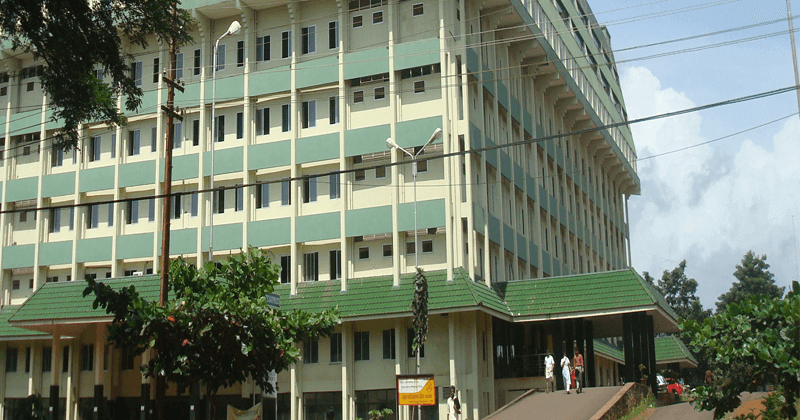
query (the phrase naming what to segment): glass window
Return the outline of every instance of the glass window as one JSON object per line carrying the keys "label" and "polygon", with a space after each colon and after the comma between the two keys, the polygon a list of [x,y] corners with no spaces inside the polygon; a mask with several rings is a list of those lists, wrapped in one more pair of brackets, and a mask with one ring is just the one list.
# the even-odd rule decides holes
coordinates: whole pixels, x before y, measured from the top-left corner
{"label": "glass window", "polygon": [[329,38],[329,49],[334,49],[338,48],[339,44],[339,28],[338,21],[330,21],[329,24],[329,30],[328,34]]}
{"label": "glass window", "polygon": [[369,259],[369,247],[360,247],[358,250],[359,260],[364,260]]}
{"label": "glass window", "polygon": [[417,3],[412,6],[412,16],[416,17],[417,16],[422,16],[424,13],[424,7],[423,3]]}
{"label": "glass window", "polygon": [[83,345],[81,351],[81,371],[93,371],[94,357],[94,345],[90,344],[88,345]]}
{"label": "glass window", "polygon": [[330,275],[331,280],[341,279],[341,250],[329,250]]}
{"label": "glass window", "polygon": [[389,329],[387,330],[383,330],[383,359],[396,359],[395,338],[395,329]]}
{"label": "glass window", "polygon": [[285,255],[280,257],[281,269],[282,267],[280,278],[282,283],[290,283],[291,279],[291,256]]}
{"label": "glass window", "polygon": [[238,41],[237,44],[237,67],[243,67],[245,62],[245,50],[244,41]]}
{"label": "glass window", "polygon": [[316,26],[310,26],[301,28],[302,48],[302,54],[307,54],[312,53],[316,51]]}
{"label": "glass window", "polygon": [[362,91],[357,91],[353,92],[353,102],[356,103],[360,103],[364,101],[364,92]]}
{"label": "glass window", "polygon": [[378,87],[374,89],[374,100],[381,100],[385,99],[385,87]]}
{"label": "glass window", "polygon": [[319,257],[318,252],[313,252],[304,254],[304,281],[319,281]]}
{"label": "glass window", "polygon": [[243,112],[237,112],[236,117],[236,138],[239,139],[243,139],[244,137],[244,116]]}
{"label": "glass window", "polygon": [[215,70],[220,71],[225,69],[226,59],[226,46],[224,43],[219,45],[217,49],[217,66]]}
{"label": "glass window", "polygon": [[283,31],[281,40],[282,50],[282,58],[289,58],[291,54],[292,50],[291,41],[291,31]]}
{"label": "glass window", "polygon": [[291,104],[283,104],[282,107],[282,132],[289,132],[291,129]]}
{"label": "glass window", "polygon": [[373,12],[372,18],[373,24],[374,25],[383,23],[383,11],[375,11],[377,12]]}
{"label": "glass window", "polygon": [[432,253],[433,251],[433,240],[423,240],[422,243],[422,252],[425,253]]}
{"label": "glass window", "polygon": [[201,49],[196,49],[194,50],[193,59],[193,75],[200,75],[201,73],[201,69],[202,65],[201,60]]}
{"label": "glass window", "polygon": [[261,184],[255,186],[256,196],[256,208],[265,208],[269,207],[269,184],[265,183]]}
{"label": "glass window", "polygon": [[393,245],[391,244],[384,244],[383,247],[383,256],[386,257],[392,257],[393,253]]}
{"label": "glass window", "polygon": [[303,180],[304,203],[317,202],[317,180],[316,176],[311,178],[307,178]]}
{"label": "glass window", "polygon": [[256,110],[256,135],[268,135],[270,130],[270,115],[269,108],[264,108]]}
{"label": "glass window", "polygon": [[359,16],[353,16],[352,19],[352,27],[355,28],[359,28],[363,26],[363,16],[361,15],[357,15]]}
{"label": "glass window", "polygon": [[342,333],[333,333],[330,337],[330,363],[342,362]]}
{"label": "glass window", "polygon": [[339,110],[339,96],[334,96],[329,98],[329,121],[330,125],[334,125],[340,123]]}
{"label": "glass window", "polygon": [[340,198],[341,194],[340,175],[339,173],[329,174],[329,199],[336,199]]}
{"label": "glass window", "polygon": [[303,128],[311,128],[316,126],[316,101],[303,101],[302,104],[302,114]]}
{"label": "glass window", "polygon": [[269,34],[264,36],[256,38],[256,61],[260,62],[263,61],[270,61],[270,38]]}
{"label": "glass window", "polygon": [[281,181],[281,201],[283,206],[291,205],[291,181]]}
{"label": "glass window", "polygon": [[360,331],[354,332],[354,361],[369,360],[369,331]]}
{"label": "glass window", "polygon": [[319,354],[318,353],[319,344],[318,340],[314,339],[309,339],[304,342],[303,355],[303,363],[309,364],[310,363],[318,363]]}

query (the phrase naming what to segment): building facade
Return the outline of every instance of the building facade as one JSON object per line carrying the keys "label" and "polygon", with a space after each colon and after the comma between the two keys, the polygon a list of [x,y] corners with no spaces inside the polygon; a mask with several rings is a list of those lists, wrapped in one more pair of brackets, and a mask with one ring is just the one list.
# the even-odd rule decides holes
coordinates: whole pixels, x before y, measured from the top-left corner
{"label": "building facade", "polygon": [[[481,418],[506,402],[515,390],[536,385],[542,375],[535,369],[505,377],[494,369],[503,346],[492,331],[502,329],[540,338],[539,349],[589,348],[592,336],[624,336],[621,312],[647,311],[643,323],[629,322],[627,331],[674,330],[674,315],[644,287],[651,303],[603,312],[612,302],[592,312],[564,312],[557,325],[544,324],[545,314],[514,315],[503,285],[547,278],[584,279],[587,273],[630,271],[627,199],[639,192],[635,153],[608,33],[583,0],[348,0],[183,1],[192,14],[194,43],[182,47],[177,60],[178,76],[186,85],[175,101],[186,112],[175,128],[171,256],[198,262],[223,258],[249,245],[265,249],[282,268],[280,293],[290,307],[300,307],[304,291],[320,288],[345,296],[369,283],[380,289],[405,291],[416,261],[455,296],[456,284],[475,298],[468,304],[437,303],[422,369],[436,375],[438,387],[457,384],[468,418]],[[63,284],[88,277],[137,279],[159,271],[161,187],[163,181],[166,86],[161,79],[168,49],[153,41],[149,48],[125,47],[132,57],[131,76],[144,92],[142,106],[125,127],[85,124],[79,147],[66,153],[51,146],[60,123],[52,120],[38,78],[41,62],[4,48],[0,94],[3,159],[0,225],[5,369],[0,384],[6,410],[19,398],[59,387],[65,418],[76,419],[93,400],[117,401],[118,413],[137,411],[143,388],[136,361],[103,343],[107,316],[31,313],[34,300],[78,287]],[[347,310],[337,338],[307,345],[303,363],[279,375],[279,414],[288,419],[321,419],[326,407],[334,407],[343,419],[366,418],[366,410],[392,403],[395,374],[414,371],[406,350],[409,308],[386,312],[376,302]],[[408,149],[422,146],[438,128],[443,137],[421,151],[415,190],[410,159],[397,149],[387,149],[387,138]],[[234,19],[242,22],[241,31],[220,41],[216,91],[212,92],[212,47]],[[222,394],[247,399],[261,393],[249,383]],[[445,400],[440,392],[439,407],[427,411],[436,418]],[[200,194],[213,184],[218,192]]]}

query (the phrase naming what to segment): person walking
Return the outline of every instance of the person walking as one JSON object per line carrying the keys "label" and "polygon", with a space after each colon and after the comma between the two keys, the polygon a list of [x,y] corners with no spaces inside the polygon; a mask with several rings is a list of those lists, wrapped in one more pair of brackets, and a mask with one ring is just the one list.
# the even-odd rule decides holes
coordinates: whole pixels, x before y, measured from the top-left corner
{"label": "person walking", "polygon": [[575,377],[576,393],[581,393],[582,389],[582,377],[584,369],[584,360],[578,348],[575,348],[575,354],[573,360],[575,372]]}
{"label": "person walking", "polygon": [[456,390],[455,386],[451,385],[450,388],[450,395],[447,400],[448,411],[448,415],[447,420],[458,420],[460,413],[460,403],[458,398],[456,394]]}
{"label": "person walking", "polygon": [[570,394],[571,381],[570,362],[569,358],[567,357],[567,353],[565,352],[561,360],[562,374],[566,390],[566,394]]}
{"label": "person walking", "polygon": [[554,366],[555,362],[551,352],[548,350],[547,354],[544,360],[545,370],[546,389],[546,393],[553,392],[555,391],[555,387]]}

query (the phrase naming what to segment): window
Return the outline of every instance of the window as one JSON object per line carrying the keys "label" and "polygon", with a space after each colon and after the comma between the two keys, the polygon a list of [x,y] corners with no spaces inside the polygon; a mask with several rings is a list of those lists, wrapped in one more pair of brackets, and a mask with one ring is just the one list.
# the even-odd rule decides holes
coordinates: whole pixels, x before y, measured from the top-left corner
{"label": "window", "polygon": [[68,372],[69,364],[69,356],[70,348],[69,346],[65,346],[62,350],[62,372]]}
{"label": "window", "polygon": [[362,91],[357,91],[353,92],[353,102],[356,103],[362,103],[364,100],[364,92]]}
{"label": "window", "polygon": [[316,101],[303,101],[302,104],[302,124],[303,128],[312,128],[316,126]]}
{"label": "window", "polygon": [[219,189],[213,192],[213,212],[216,214],[220,214],[224,213],[225,209],[225,190]]}
{"label": "window", "polygon": [[314,339],[309,339],[304,342],[303,353],[303,363],[318,363],[318,349],[319,345],[318,340]]}
{"label": "window", "polygon": [[29,92],[34,91],[35,87],[35,82],[31,81],[32,82],[28,82],[26,86],[26,91]]}
{"label": "window", "polygon": [[195,49],[193,55],[193,75],[197,76],[201,74],[201,49]]}
{"label": "window", "polygon": [[307,54],[312,53],[316,51],[316,26],[310,26],[301,28],[302,48],[302,54]]}
{"label": "window", "polygon": [[281,198],[282,206],[286,206],[291,205],[291,181],[281,181]]}
{"label": "window", "polygon": [[182,202],[182,196],[177,195],[179,196],[173,196],[171,197],[172,203],[171,202],[172,212],[172,218],[175,219],[180,219],[182,214],[182,210],[181,206]]}
{"label": "window", "polygon": [[373,12],[372,19],[373,26],[374,25],[383,23],[383,11],[375,11],[377,12]]}
{"label": "window", "polygon": [[71,232],[74,228],[74,223],[75,209],[74,207],[70,207],[69,210],[69,229]]}
{"label": "window", "polygon": [[365,260],[369,259],[369,247],[360,247],[358,250],[359,260]]}
{"label": "window", "polygon": [[198,215],[198,208],[199,194],[196,192],[192,192],[190,198],[190,205],[191,217],[197,217]]}
{"label": "window", "polygon": [[29,289],[33,289],[34,287],[34,279],[32,278],[30,279],[29,280]]}
{"label": "window", "polygon": [[150,222],[154,222],[156,217],[156,211],[155,207],[156,201],[155,203],[155,198],[150,198],[148,201],[148,221]]}
{"label": "window", "polygon": [[391,244],[384,244],[383,247],[383,256],[386,257],[392,257],[393,253],[393,245]]}
{"label": "window", "polygon": [[27,222],[27,211],[21,211],[19,215],[19,222],[22,223]]}
{"label": "window", "polygon": [[[407,328],[407,354],[409,358],[416,357],[416,354],[413,349],[413,341],[415,333],[413,328]],[[425,346],[421,346],[419,351],[420,357],[425,357]]]}
{"label": "window", "polygon": [[282,58],[289,58],[292,52],[291,37],[291,31],[283,31],[281,38],[282,54]]}
{"label": "window", "polygon": [[61,222],[60,220],[61,216],[61,209],[50,209],[49,226],[49,233],[60,232]]}
{"label": "window", "polygon": [[329,49],[334,49],[338,48],[339,44],[339,28],[338,21],[330,21],[328,30],[329,28],[328,34],[329,40]]}
{"label": "window", "polygon": [[291,104],[283,104],[282,107],[282,132],[289,132],[291,129]]}
{"label": "window", "polygon": [[217,115],[215,119],[216,119],[216,131],[215,142],[224,142],[225,122],[225,115]]}
{"label": "window", "polygon": [[360,332],[356,331],[358,332],[354,332],[354,361],[365,360],[369,360],[369,331],[364,331]]}
{"label": "window", "polygon": [[389,329],[387,330],[383,330],[383,359],[396,359],[395,338],[395,329]]}
{"label": "window", "polygon": [[237,212],[243,211],[244,205],[243,201],[244,195],[244,190],[241,186],[234,189],[235,201],[235,209],[233,209]]}
{"label": "window", "polygon": [[12,283],[12,290],[19,290],[20,288],[20,280],[13,280]]}
{"label": "window", "polygon": [[10,347],[6,349],[6,372],[16,372],[18,363],[18,348]]}
{"label": "window", "polygon": [[418,161],[417,162],[417,173],[426,173],[428,170],[428,165],[427,160],[420,160]]}
{"label": "window", "polygon": [[200,119],[196,119],[192,121],[192,144],[193,146],[197,146],[199,145],[200,137]]}
{"label": "window", "polygon": [[269,61],[270,59],[270,35],[260,37],[256,37],[256,62]]}
{"label": "window", "polygon": [[157,57],[153,59],[153,68],[152,79],[152,83],[157,84],[158,84],[159,80],[159,61],[160,61],[158,57]]}
{"label": "window", "polygon": [[385,99],[385,87],[378,87],[374,89],[374,100],[381,100]]}
{"label": "window", "polygon": [[330,125],[334,125],[340,123],[339,110],[339,96],[334,96],[329,98],[329,121]]}
{"label": "window", "polygon": [[157,135],[157,127],[155,127],[157,126],[151,127],[151,153],[153,153],[157,152],[157,146],[158,142]]}
{"label": "window", "polygon": [[87,228],[97,228],[99,223],[99,204],[92,204],[87,207]]}
{"label": "window", "polygon": [[336,199],[340,198],[341,194],[340,178],[340,174],[337,173],[329,175],[329,199]]}
{"label": "window", "polygon": [[330,275],[331,280],[341,279],[341,250],[329,250]]}
{"label": "window", "polygon": [[416,80],[418,81],[414,81],[414,93],[416,94],[425,92],[425,84],[423,80]]}
{"label": "window", "polygon": [[256,192],[256,208],[265,208],[269,207],[269,184],[264,183],[264,184],[257,185],[254,187]]}
{"label": "window", "polygon": [[319,267],[318,263],[319,259],[319,252],[313,252],[309,253],[304,253],[304,281],[319,281]]}
{"label": "window", "polygon": [[290,283],[291,279],[291,256],[286,255],[280,257],[281,271],[280,278],[282,283]]}
{"label": "window", "polygon": [[342,362],[342,333],[334,333],[330,335],[330,363]]}
{"label": "window", "polygon": [[135,367],[135,353],[128,350],[128,348],[123,347],[121,353],[121,370],[133,370]]}
{"label": "window", "polygon": [[375,172],[376,179],[377,178],[385,178],[386,176],[386,167],[384,166],[379,166],[381,167],[376,167]]}
{"label": "window", "polygon": [[238,41],[237,44],[237,67],[243,67],[245,63],[245,45],[244,41]]}
{"label": "window", "polygon": [[237,112],[236,117],[236,139],[243,139],[244,137],[244,116],[243,112]]}
{"label": "window", "polygon": [[28,373],[30,372],[31,364],[32,348],[30,347],[26,347],[25,364],[25,372]]}
{"label": "window", "polygon": [[90,138],[89,151],[89,161],[92,162],[100,160],[101,150],[101,136],[94,136]]}
{"label": "window", "polygon": [[138,155],[140,152],[141,133],[140,130],[134,130],[129,132],[128,149],[128,156]]}
{"label": "window", "polygon": [[126,209],[126,224],[134,224],[138,223],[138,217],[139,204],[138,200],[131,200],[126,203],[127,208]]}
{"label": "window", "polygon": [[412,15],[413,17],[422,16],[424,13],[424,7],[423,3],[417,3],[412,6]]}
{"label": "window", "polygon": [[180,79],[184,77],[183,69],[184,63],[184,54],[182,53],[177,53],[176,56],[176,61],[174,62],[175,76],[176,79]]}
{"label": "window", "polygon": [[94,345],[90,344],[88,345],[83,345],[81,351],[81,371],[93,371],[94,357]]}
{"label": "window", "polygon": [[407,242],[406,245],[406,253],[407,255],[411,255],[415,254],[415,244],[412,240],[412,242]]}
{"label": "window", "polygon": [[268,135],[270,130],[270,115],[269,108],[256,109],[256,135]]}
{"label": "window", "polygon": [[307,178],[303,180],[303,188],[304,196],[303,203],[317,202],[317,180],[316,176],[311,178]]}
{"label": "window", "polygon": [[363,26],[363,17],[362,15],[352,16],[352,27],[355,28],[359,28]]}
{"label": "window", "polygon": [[141,61],[131,63],[131,77],[133,80],[136,87],[142,87],[142,73],[143,69]]}
{"label": "window", "polygon": [[361,169],[360,170],[356,170],[354,173],[355,179],[357,181],[361,181],[365,180],[365,170]]}
{"label": "window", "polygon": [[51,372],[52,368],[52,347],[43,347],[42,352],[42,373]]}
{"label": "window", "polygon": [[219,45],[217,48],[216,63],[216,70],[218,71],[225,70],[226,60],[226,46],[224,43]]}
{"label": "window", "polygon": [[173,149],[180,149],[182,146],[183,135],[182,130],[182,122],[173,123],[172,139],[173,143]]}
{"label": "window", "polygon": [[432,253],[433,251],[433,240],[423,240],[422,243],[422,252],[425,253]]}
{"label": "window", "polygon": [[64,150],[58,147],[54,147],[52,150],[51,155],[51,167],[61,167],[63,164]]}

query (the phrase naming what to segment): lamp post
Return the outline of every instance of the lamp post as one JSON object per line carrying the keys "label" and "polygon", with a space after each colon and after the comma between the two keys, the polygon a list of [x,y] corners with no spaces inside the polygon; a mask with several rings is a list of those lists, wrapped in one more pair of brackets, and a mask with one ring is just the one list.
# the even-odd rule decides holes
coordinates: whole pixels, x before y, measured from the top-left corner
{"label": "lamp post", "polygon": [[417,190],[416,186],[417,170],[417,158],[429,144],[442,137],[442,132],[441,128],[437,128],[433,133],[428,141],[415,153],[413,153],[406,149],[396,144],[391,138],[387,138],[386,144],[389,149],[396,149],[401,151],[411,157],[412,161],[412,168],[414,196],[414,229],[415,263],[415,267],[418,267],[418,244],[417,221]]}
{"label": "lamp post", "polygon": [[240,30],[241,26],[238,21],[233,21],[226,32],[224,33],[216,40],[213,53],[212,80],[212,102],[211,107],[212,127],[210,169],[210,203],[211,211],[209,217],[209,231],[208,260],[213,261],[213,231],[214,197],[214,159],[215,143],[217,140],[217,124],[215,116],[216,92],[216,74],[218,63],[218,50],[219,42],[225,37],[236,33]]}

